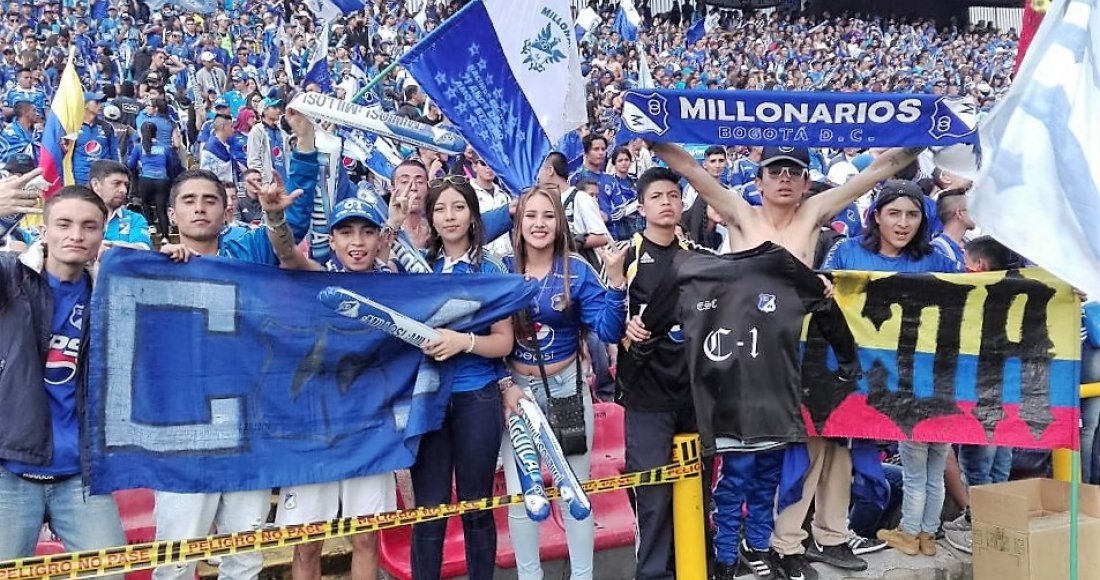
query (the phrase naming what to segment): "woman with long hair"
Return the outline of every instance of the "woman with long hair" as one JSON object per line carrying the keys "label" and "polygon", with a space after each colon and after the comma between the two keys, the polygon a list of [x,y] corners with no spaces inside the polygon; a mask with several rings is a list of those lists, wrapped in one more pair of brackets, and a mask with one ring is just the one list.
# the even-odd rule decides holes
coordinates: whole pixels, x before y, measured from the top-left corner
{"label": "woman with long hair", "polygon": [[156,230],[163,242],[170,237],[170,224],[167,211],[172,180],[178,172],[177,159],[169,148],[157,142],[158,130],[157,125],[152,122],[146,122],[140,126],[140,145],[131,149],[128,167],[138,175],[138,190],[147,222],[153,225],[155,216]]}
{"label": "woman with long hair", "polygon": [[246,148],[248,139],[248,135],[255,123],[257,118],[256,114],[251,108],[243,107],[238,111],[238,115],[233,124],[234,133],[229,142],[231,155],[235,161],[243,167],[247,165],[247,157]]}
{"label": "woman with long hair", "polygon": [[[579,480],[588,480],[594,422],[592,397],[581,371],[582,332],[595,332],[603,343],[616,343],[622,338],[626,315],[626,282],[623,270],[623,260],[627,247],[617,250],[599,249],[611,288],[606,287],[594,269],[580,255],[570,252],[570,234],[559,192],[536,187],[520,198],[516,214],[518,221],[513,232],[514,254],[503,259],[509,270],[540,282],[540,290],[526,312],[513,317],[516,341],[508,362],[516,388],[505,391],[506,408],[513,411],[520,397],[532,398],[546,412],[548,408],[547,391],[553,399],[568,399],[580,394],[582,398],[586,451],[566,457]],[[532,580],[543,577],[539,554],[539,524],[530,519],[522,505],[509,506],[509,530],[516,557],[518,579]],[[561,509],[569,551],[572,580],[587,580],[593,578],[594,524],[591,516],[578,522],[567,509]],[[509,494],[521,492],[513,450],[509,438],[504,438],[501,455]]]}
{"label": "woman with long hair", "polygon": [[[440,337],[425,344],[423,352],[442,365],[440,375],[452,393],[441,429],[422,436],[411,473],[416,505],[422,507],[451,503],[452,481],[459,500],[474,500],[491,495],[503,428],[501,388],[512,383],[500,384],[507,375],[502,360],[513,348],[513,331],[510,319],[503,319],[478,332],[463,334],[442,328],[438,329]],[[458,175],[430,181],[424,206],[430,231],[426,259],[435,272],[465,275],[506,272],[505,267],[484,249],[484,228],[475,191],[466,178]],[[496,547],[496,526],[491,511],[462,514],[468,575],[471,580],[490,580],[494,575]],[[413,577],[418,580],[436,580],[441,577],[442,557],[446,520],[416,525],[412,532],[411,561]]]}
{"label": "woman with long hair", "polygon": [[[875,200],[868,225],[860,239],[850,238],[841,241],[830,250],[824,262],[823,270],[838,270],[888,271],[906,273],[957,272],[959,268],[953,260],[933,250],[929,237],[928,217],[925,212],[923,191],[911,181],[890,180],[883,185]],[[902,515],[899,528],[878,530],[877,537],[888,545],[908,555],[936,555],[935,535],[940,525],[940,514],[945,496],[945,472],[950,445],[945,443],[903,442],[897,444],[902,463],[904,495],[901,510]]]}
{"label": "woman with long hair", "polygon": [[635,181],[629,173],[634,160],[633,154],[627,146],[620,146],[613,151],[610,157],[612,162],[611,171],[613,180],[606,210],[609,217],[609,228],[615,240],[628,240],[636,233],[644,230],[644,220],[638,211],[637,194],[635,190]]}

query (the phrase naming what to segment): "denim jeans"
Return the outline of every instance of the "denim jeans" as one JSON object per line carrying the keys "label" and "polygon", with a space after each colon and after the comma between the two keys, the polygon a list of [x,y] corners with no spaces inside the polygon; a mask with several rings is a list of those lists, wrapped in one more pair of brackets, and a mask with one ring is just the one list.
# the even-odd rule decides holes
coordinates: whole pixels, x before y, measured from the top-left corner
{"label": "denim jeans", "polygon": [[921,532],[936,533],[939,527],[941,513],[945,496],[944,475],[946,466],[947,454],[951,452],[950,444],[942,443],[926,443],[898,442],[903,472],[903,493],[901,527],[904,532],[915,535]]}
{"label": "denim jeans", "polygon": [[[595,376],[595,393],[601,400],[610,401],[614,399],[615,393],[615,382],[610,373],[610,361],[606,344],[601,341],[595,332],[589,332],[585,341],[590,354],[593,372]],[[581,383],[587,385],[586,381]]]}
{"label": "denim jeans", "polygon": [[[410,470],[416,505],[422,507],[452,503],[452,475],[458,500],[473,500],[491,496],[503,430],[503,413],[498,384],[494,381],[479,390],[453,393],[441,429],[422,436],[416,461]],[[491,580],[494,574],[496,550],[496,527],[492,511],[483,511],[462,515],[468,578],[472,580]],[[414,525],[412,530],[411,561],[414,580],[437,580],[441,577],[442,555],[447,521],[443,520]]]}
{"label": "denim jeans", "polygon": [[[1100,397],[1081,400],[1081,454],[1082,480],[1088,483],[1100,483],[1100,438],[1096,435],[1100,427]],[[1082,343],[1081,360],[1081,384],[1100,382],[1100,350],[1092,346],[1087,340]]]}
{"label": "denim jeans", "polygon": [[0,466],[0,561],[34,555],[42,523],[48,523],[52,532],[59,538],[67,551],[78,551],[124,546],[126,542],[117,507],[111,495],[91,495],[79,475],[58,483],[36,483],[28,481]]}
{"label": "denim jeans", "polygon": [[883,470],[889,485],[889,494],[885,505],[881,507],[872,502],[865,501],[853,495],[851,511],[849,517],[849,527],[857,534],[866,538],[874,538],[878,530],[887,528],[901,506],[904,495],[903,484],[903,471],[901,467],[891,464],[882,464]]}
{"label": "denim jeans", "polygon": [[1004,482],[1008,480],[1012,465],[1012,448],[982,445],[959,445],[959,462],[968,486],[973,486]]}
{"label": "denim jeans", "polygon": [[[509,532],[515,553],[518,580],[537,580],[543,577],[539,552],[541,523],[532,521],[527,515],[523,505],[513,505],[508,508]],[[561,513],[567,541],[572,580],[591,580],[593,576],[594,536],[594,516],[577,522],[563,506]],[[566,397],[575,394],[577,389],[575,363],[548,377],[549,390],[553,397]],[[509,437],[504,437],[501,446],[501,455],[508,493],[521,493],[513,450]],[[546,396],[541,377],[530,377],[516,374],[514,378],[515,382],[546,411]],[[587,445],[590,451],[593,445],[594,415],[591,393],[583,381],[580,386],[583,398]],[[582,482],[590,477],[590,453],[566,457],[576,476]]]}

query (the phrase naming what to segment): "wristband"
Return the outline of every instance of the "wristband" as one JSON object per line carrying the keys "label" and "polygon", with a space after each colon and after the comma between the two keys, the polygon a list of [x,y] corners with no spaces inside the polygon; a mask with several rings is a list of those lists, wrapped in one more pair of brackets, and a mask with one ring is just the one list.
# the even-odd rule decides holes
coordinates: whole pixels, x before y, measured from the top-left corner
{"label": "wristband", "polygon": [[472,352],[475,346],[475,336],[473,332],[468,333],[470,341],[468,347],[463,351],[468,354]]}

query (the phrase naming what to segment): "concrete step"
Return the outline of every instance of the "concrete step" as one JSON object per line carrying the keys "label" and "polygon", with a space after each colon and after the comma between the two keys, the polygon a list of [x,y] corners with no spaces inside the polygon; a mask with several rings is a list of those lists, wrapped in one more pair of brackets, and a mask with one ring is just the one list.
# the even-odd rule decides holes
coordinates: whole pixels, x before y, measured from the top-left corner
{"label": "concrete step", "polygon": [[[938,545],[937,555],[933,557],[911,556],[889,549],[864,556],[869,565],[867,571],[857,572],[845,571],[821,564],[812,565],[819,573],[819,580],[974,580],[970,555],[958,551],[941,541]],[[635,560],[632,546],[597,552],[593,577],[603,580],[630,580],[634,578]],[[322,568],[325,578],[332,580],[350,580],[350,546],[345,539],[327,542],[324,552]],[[291,547],[266,552],[262,580],[290,580]],[[543,562],[544,580],[569,580],[568,559]],[[200,576],[205,580],[216,580],[217,569],[203,562],[199,568]],[[515,569],[499,569],[494,576],[494,580],[516,580]],[[738,577],[747,580],[755,578],[750,574]],[[468,580],[464,577],[457,580]]]}
{"label": "concrete step", "polygon": [[[893,549],[888,549],[862,556],[868,563],[868,569],[860,572],[845,571],[818,563],[812,564],[819,574],[819,580],[865,580],[869,579],[882,580],[973,580],[973,575],[970,556],[951,547],[945,541],[939,541],[936,556],[909,556]],[[738,578],[750,579],[755,577],[749,574]]]}

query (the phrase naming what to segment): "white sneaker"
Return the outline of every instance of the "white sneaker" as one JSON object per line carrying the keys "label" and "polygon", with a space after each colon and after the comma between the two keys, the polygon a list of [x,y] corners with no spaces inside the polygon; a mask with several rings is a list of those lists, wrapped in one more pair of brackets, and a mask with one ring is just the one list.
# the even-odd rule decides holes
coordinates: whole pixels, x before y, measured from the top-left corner
{"label": "white sneaker", "polygon": [[956,519],[943,523],[942,527],[945,532],[950,531],[969,532],[972,528],[972,523],[967,518],[968,513],[964,511],[963,513],[959,515]]}

